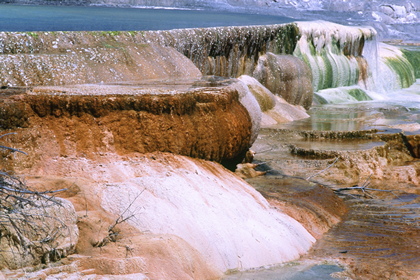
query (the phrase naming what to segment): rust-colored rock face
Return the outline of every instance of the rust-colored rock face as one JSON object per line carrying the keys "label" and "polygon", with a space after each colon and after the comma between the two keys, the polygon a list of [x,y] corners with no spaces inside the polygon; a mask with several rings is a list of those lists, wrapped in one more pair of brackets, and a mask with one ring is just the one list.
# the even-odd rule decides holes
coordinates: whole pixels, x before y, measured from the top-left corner
{"label": "rust-colored rock face", "polygon": [[280,96],[292,105],[301,105],[307,109],[312,105],[313,92],[312,85],[312,76],[311,71],[307,65],[300,59],[291,55],[277,55],[272,53],[268,53],[265,55],[260,57],[258,65],[253,74],[253,76],[273,93]]}
{"label": "rust-colored rock face", "polygon": [[[12,141],[11,146],[27,151],[30,155],[30,161],[59,156],[73,156],[93,158],[100,153],[116,152],[122,155],[134,152],[145,153],[155,151],[163,151],[216,161],[230,159],[247,150],[250,144],[251,124],[248,112],[239,102],[237,91],[227,88],[203,88],[181,93],[170,94],[110,95],[79,95],[27,94],[13,96],[2,100],[2,109],[9,113],[9,121],[3,124],[10,131],[18,132],[17,136],[11,136],[6,139]],[[28,167],[31,162],[19,162]]]}

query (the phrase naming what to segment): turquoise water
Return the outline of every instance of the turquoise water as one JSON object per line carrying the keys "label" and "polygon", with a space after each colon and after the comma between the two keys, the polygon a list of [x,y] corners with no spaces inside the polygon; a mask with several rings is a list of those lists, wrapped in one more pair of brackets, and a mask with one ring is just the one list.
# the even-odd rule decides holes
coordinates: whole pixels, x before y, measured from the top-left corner
{"label": "turquoise water", "polygon": [[0,31],[105,31],[116,30],[120,31],[139,30],[163,30],[185,28],[228,26],[263,25],[284,23],[293,21],[293,19],[285,17],[249,14],[229,13],[225,12],[194,10],[154,9],[95,7],[46,6],[14,5],[4,4],[0,4]]}

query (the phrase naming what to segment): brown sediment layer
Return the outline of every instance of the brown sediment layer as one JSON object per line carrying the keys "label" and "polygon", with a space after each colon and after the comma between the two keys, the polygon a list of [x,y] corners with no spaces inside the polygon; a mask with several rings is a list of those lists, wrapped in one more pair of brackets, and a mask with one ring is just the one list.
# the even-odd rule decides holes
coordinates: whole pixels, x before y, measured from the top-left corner
{"label": "brown sediment layer", "polygon": [[298,178],[283,176],[271,176],[273,175],[246,179],[252,185],[268,200],[271,205],[297,220],[317,239],[318,239],[334,225],[340,221],[342,216],[346,213],[347,209],[343,201],[339,198],[328,188],[324,186]]}
{"label": "brown sediment layer", "polygon": [[203,88],[181,93],[171,94],[115,95],[69,95],[35,94],[18,95],[3,99],[1,108],[3,132],[19,132],[3,139],[11,146],[29,152],[28,161],[16,163],[28,167],[32,161],[60,156],[69,157],[73,156],[95,158],[96,155],[111,152],[115,152],[121,155],[135,152],[144,153],[155,151],[170,152],[210,160],[220,161],[233,158],[248,149],[251,130],[251,122],[247,110],[239,103],[237,91],[226,88]]}
{"label": "brown sediment layer", "polygon": [[405,136],[406,142],[407,147],[411,153],[413,157],[418,158],[420,158],[420,135],[407,135],[409,136]]}

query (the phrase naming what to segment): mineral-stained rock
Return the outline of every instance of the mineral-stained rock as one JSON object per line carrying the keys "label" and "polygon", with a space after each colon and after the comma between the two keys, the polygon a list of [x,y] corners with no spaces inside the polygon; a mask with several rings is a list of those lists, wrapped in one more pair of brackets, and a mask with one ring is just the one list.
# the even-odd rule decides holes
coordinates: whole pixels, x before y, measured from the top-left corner
{"label": "mineral-stained rock", "polygon": [[17,210],[1,214],[2,220],[0,227],[0,268],[5,268],[14,269],[22,267],[36,265],[40,263],[47,263],[51,261],[56,261],[74,252],[78,239],[77,216],[73,205],[65,199],[56,198],[53,200],[47,201],[43,199],[39,200],[33,200],[33,205],[27,205],[22,209]]}
{"label": "mineral-stained rock", "polygon": [[301,105],[307,109],[311,106],[313,95],[311,70],[303,61],[296,57],[289,55],[277,55],[272,53],[268,53],[259,58],[258,65],[254,71],[253,76],[273,93],[280,96],[292,105]]}
{"label": "mineral-stained rock", "polygon": [[246,180],[251,184],[268,200],[270,204],[286,213],[301,223],[314,237],[318,239],[334,225],[338,223],[346,212],[346,207],[343,201],[334,194],[331,190],[324,186],[295,177],[281,176],[269,176],[257,177]]}
{"label": "mineral-stained rock", "polygon": [[268,50],[277,53],[292,53],[299,38],[299,32],[295,24],[285,24],[283,25],[235,27],[203,28],[161,31],[137,32],[50,32],[16,33],[4,32],[0,33],[0,53],[5,55],[0,58],[0,86],[82,84],[89,83],[131,81],[136,80],[177,78],[182,77],[196,77],[202,74],[229,77],[237,77],[244,73],[251,74],[260,55]]}
{"label": "mineral-stained rock", "polygon": [[[249,113],[239,101],[238,90],[229,87],[215,88],[197,88],[185,92],[153,90],[158,94],[151,94],[135,88],[130,88],[130,94],[124,94],[129,90],[124,87],[110,86],[111,90],[107,87],[95,87],[91,90],[87,87],[81,89],[69,87],[57,88],[35,88],[26,95],[12,97],[4,102],[3,109],[10,113],[10,120],[16,119],[15,123],[7,123],[8,128],[18,129],[22,124],[19,118],[14,118],[14,112],[28,121],[15,137],[9,137],[5,140],[13,141],[12,146],[27,151],[30,155],[29,161],[16,161],[17,164],[30,166],[30,162],[38,160],[40,156],[81,156],[94,157],[99,153],[115,152],[122,154],[137,152],[143,153],[155,151],[169,152],[216,161],[231,159],[248,150],[251,144],[252,125]],[[9,106],[20,110],[8,110]],[[107,95],[100,95],[102,89]]]}
{"label": "mineral-stained rock", "polygon": [[[116,263],[124,260],[111,260],[117,258],[143,257],[144,265],[137,265],[137,270],[126,270],[125,273],[148,272],[161,276],[152,279],[189,279],[179,276],[169,277],[172,269],[161,270],[162,266],[169,267],[169,263],[180,264],[179,273],[188,273],[195,279],[209,279],[195,274],[214,269],[221,272],[231,269],[241,270],[291,260],[306,252],[314,241],[313,237],[296,221],[272,208],[263,197],[245,182],[215,162],[205,161],[167,153],[134,154],[128,158],[110,154],[97,160],[61,157],[44,163],[29,181],[38,181],[37,186],[41,185],[44,176],[55,176],[79,186],[65,194],[79,212],[80,241],[77,248],[79,254],[95,256],[99,259],[94,262],[84,261],[85,269],[94,267],[100,272],[99,262],[106,263]],[[118,231],[117,242],[97,242],[107,237],[109,227],[117,220],[118,216],[127,221],[117,225]],[[103,273],[119,273],[108,267]],[[108,256],[109,260],[100,259],[102,253]],[[136,228],[137,232],[127,228],[126,225]],[[164,278],[162,273],[167,273],[168,278]],[[126,250],[125,245],[134,250]],[[174,249],[180,246],[185,250]]]}

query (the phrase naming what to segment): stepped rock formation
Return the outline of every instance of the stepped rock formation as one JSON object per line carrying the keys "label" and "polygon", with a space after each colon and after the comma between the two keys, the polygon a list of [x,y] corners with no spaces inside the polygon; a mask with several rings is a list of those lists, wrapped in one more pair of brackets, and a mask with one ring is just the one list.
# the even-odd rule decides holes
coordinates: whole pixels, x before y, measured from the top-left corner
{"label": "stepped rock formation", "polygon": [[[1,168],[23,174],[39,188],[45,183],[58,187],[62,183],[70,188],[64,195],[74,204],[80,218],[78,225],[82,236],[75,250],[83,256],[73,256],[74,266],[85,274],[124,274],[142,278],[148,273],[154,278],[179,279],[203,279],[214,278],[229,270],[241,270],[279,263],[297,258],[308,250],[317,237],[339,220],[333,209],[311,213],[303,207],[308,215],[327,217],[322,221],[298,216],[299,210],[284,211],[294,215],[304,226],[270,205],[259,193],[220,165],[202,160],[223,162],[240,160],[256,139],[261,125],[267,125],[308,117],[303,108],[311,107],[313,90],[367,82],[369,78],[368,63],[363,56],[364,45],[374,40],[375,34],[371,29],[345,29],[341,34],[337,25],[319,24],[331,28],[319,34],[300,23],[268,26],[214,28],[145,32],[100,32],[0,33],[1,93],[0,126],[3,132],[18,132],[3,139],[7,145],[27,152],[29,157],[4,155]],[[274,196],[270,201],[274,206],[285,207]],[[340,200],[336,200],[337,209],[344,213]],[[170,266],[176,266],[177,270],[170,275]],[[331,66],[316,70],[321,63]],[[326,34],[336,34],[332,41]]]}
{"label": "stepped rock formation", "polygon": [[[225,271],[251,268],[295,259],[308,250],[314,241],[313,237],[295,220],[273,209],[255,190],[217,164],[200,162],[174,155],[154,154],[149,159],[140,155],[158,151],[223,162],[240,158],[257,138],[262,116],[261,108],[254,95],[255,87],[265,88],[255,80],[247,82],[254,85],[254,91],[236,76],[253,72],[261,52],[267,49],[290,52],[297,37],[292,35],[291,41],[279,42],[282,32],[297,32],[294,25],[287,26],[185,30],[177,30],[170,32],[115,32],[1,33],[1,96],[0,125],[3,133],[17,132],[4,138],[6,145],[26,151],[29,156],[3,154],[2,169],[26,175],[29,182],[39,189],[68,186],[68,190],[62,195],[74,204],[79,217],[80,238],[75,252],[92,257],[88,262],[79,257],[70,257],[71,265],[59,268],[65,271],[90,269],[90,274],[124,274],[142,278],[141,273],[150,273],[159,278],[205,279],[218,277]],[[132,224],[126,222],[117,234],[111,224],[117,221],[125,200],[131,195],[121,190],[136,181],[141,182],[143,176],[145,181],[137,186],[150,188],[133,208],[146,207],[149,212],[136,212]],[[125,259],[120,253],[104,258],[97,254],[105,247],[106,252],[114,247],[119,251],[124,247]],[[206,230],[197,219],[214,216]],[[166,256],[159,260],[152,252],[163,249]],[[39,257],[19,265],[35,265],[40,262]],[[188,220],[183,208],[190,209],[195,218]],[[203,201],[189,201],[189,195],[201,196]],[[210,213],[205,203],[213,204],[218,211]],[[290,109],[300,112],[305,117],[302,107],[290,105]],[[154,202],[152,193],[166,194]],[[181,267],[169,276],[168,272],[173,265]],[[175,193],[187,192],[174,203]],[[121,244],[115,241],[114,235],[124,236]],[[139,236],[140,232],[153,232],[151,236]],[[168,218],[167,213],[177,214],[178,219]],[[244,238],[235,239],[239,228]],[[157,235],[166,242],[153,242]],[[111,185],[116,186],[121,191],[111,191]],[[256,222],[250,224],[241,222],[248,219]],[[147,172],[139,175],[133,168]],[[131,252],[137,254],[132,258],[126,258]],[[223,194],[218,201],[215,192]],[[220,79],[213,75],[221,75],[228,78]],[[165,200],[175,209],[168,209]],[[236,240],[234,247],[226,245]],[[168,170],[173,170],[173,177],[169,176]],[[237,202],[225,203],[228,198]],[[233,213],[223,218],[222,213]],[[116,265],[118,269],[105,269]],[[96,219],[104,221],[99,226]],[[39,271],[48,274],[57,272]],[[157,158],[159,163],[152,167]],[[82,183],[74,185],[70,181]]]}
{"label": "stepped rock formation", "polygon": [[[44,270],[47,274],[60,273],[75,277],[101,275],[130,275],[134,273],[147,275],[151,279],[212,279],[220,277],[226,270],[240,270],[292,260],[305,253],[315,240],[303,226],[293,219],[271,207],[259,193],[237,176],[216,163],[165,153],[154,153],[144,154],[132,153],[121,157],[114,154],[98,155],[94,158],[74,157],[55,157],[38,162],[38,168],[32,168],[32,176],[27,176],[27,181],[36,188],[49,189],[68,188],[61,195],[73,203],[79,217],[78,226],[81,233],[76,250],[79,255],[71,256],[71,266],[58,266],[55,272]],[[118,218],[126,221],[117,224]]]}
{"label": "stepped rock formation", "polygon": [[[4,101],[2,105],[3,115],[7,117],[2,125],[17,132],[19,136],[12,145],[28,152],[32,157],[24,164],[30,167],[31,163],[42,159],[44,153],[50,156],[79,156],[90,157],[96,154],[109,152],[123,154],[138,152],[166,151],[204,159],[220,161],[234,158],[250,147],[251,121],[247,110],[239,103],[237,91],[227,88],[211,88],[194,90],[184,93],[142,94],[140,89],[136,94],[117,94],[121,88],[112,88],[113,94],[99,95],[89,95],[93,88],[80,88],[86,95],[72,95],[70,88],[61,88],[67,94],[45,94],[44,90],[48,92],[48,88],[39,88],[25,95],[18,95]],[[94,87],[94,91],[100,91],[101,87]],[[53,93],[58,92],[55,87]],[[46,138],[50,139],[47,143]]]}
{"label": "stepped rock formation", "polygon": [[[60,32],[0,33],[0,52],[7,55],[1,58],[0,85],[7,86],[64,85],[68,84],[105,83],[119,83],[125,81],[136,82],[148,80],[183,79],[191,80],[198,79],[201,75],[192,67],[191,60],[204,76],[211,75],[235,78],[243,74],[251,75],[256,67],[260,55],[269,52],[280,54],[292,54],[300,34],[295,24],[285,24],[283,25],[239,27],[204,28],[161,31],[137,32]],[[313,93],[298,89],[293,95],[299,95],[289,100],[287,95],[285,101],[292,102],[304,100],[306,104],[292,103],[294,105],[307,105]],[[150,60],[150,57],[155,57],[156,61]],[[53,69],[60,69],[59,73]]]}
{"label": "stepped rock formation", "polygon": [[258,65],[253,74],[253,76],[268,88],[273,93],[283,98],[291,104],[300,104],[308,110],[312,104],[313,91],[312,86],[312,75],[311,70],[303,61],[296,57],[291,55],[276,55],[272,53],[268,53],[265,55],[260,57],[259,60]]}

